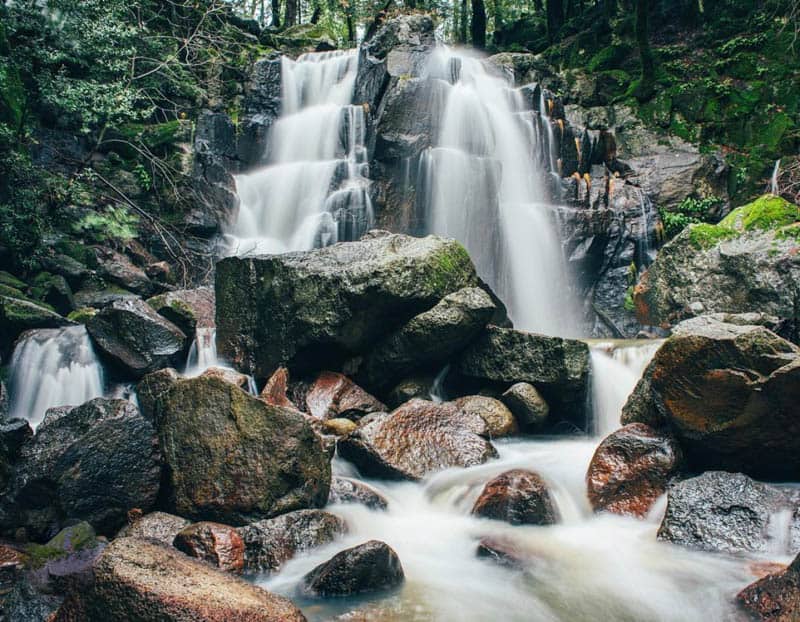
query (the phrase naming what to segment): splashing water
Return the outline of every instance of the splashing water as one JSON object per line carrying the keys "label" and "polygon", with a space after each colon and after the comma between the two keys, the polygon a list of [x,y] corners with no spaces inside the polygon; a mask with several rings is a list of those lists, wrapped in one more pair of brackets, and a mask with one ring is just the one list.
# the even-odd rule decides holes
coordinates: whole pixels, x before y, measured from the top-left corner
{"label": "splashing water", "polygon": [[26,418],[34,429],[41,423],[47,409],[58,406],[79,405],[89,400],[103,395],[103,380],[102,367],[95,354],[86,329],[83,325],[54,329],[38,329],[25,333],[16,345],[11,361],[10,393],[11,397],[11,417]]}
{"label": "splashing water", "polygon": [[[195,338],[190,348],[183,375],[187,377],[197,377],[210,368],[226,369],[239,372],[228,365],[218,357],[216,345],[216,327],[197,327]],[[259,392],[253,375],[247,375],[247,391],[254,396]]]}
{"label": "splashing water", "polygon": [[363,107],[350,105],[356,75],[358,58],[355,50],[303,54],[295,61],[284,57],[281,62],[282,88],[282,112],[272,128],[269,143],[269,165],[254,172],[237,176],[236,185],[241,204],[236,224],[231,232],[230,251],[235,254],[284,252],[309,249],[345,240],[356,239],[372,225],[373,215],[369,194],[365,113]]}

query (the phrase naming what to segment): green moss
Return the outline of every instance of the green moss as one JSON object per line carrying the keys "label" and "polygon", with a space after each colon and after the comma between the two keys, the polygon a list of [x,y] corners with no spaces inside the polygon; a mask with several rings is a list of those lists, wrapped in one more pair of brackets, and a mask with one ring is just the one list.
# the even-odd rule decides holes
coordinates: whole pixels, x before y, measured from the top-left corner
{"label": "green moss", "polygon": [[92,307],[84,307],[70,312],[66,319],[79,323],[84,324],[99,311]]}
{"label": "green moss", "polygon": [[22,290],[26,289],[27,286],[26,283],[14,276],[9,273],[4,271],[0,271],[0,285],[4,285],[15,289]]}
{"label": "green moss", "polygon": [[25,299],[26,297],[24,293],[20,290],[9,286],[2,283],[0,283],[0,295],[7,296],[13,298]]}
{"label": "green moss", "polygon": [[96,532],[88,522],[82,522],[63,529],[44,545],[30,544],[26,551],[30,556],[30,563],[33,568],[39,568],[49,561],[62,558],[74,552],[97,546]]}
{"label": "green moss", "polygon": [[704,223],[690,225],[689,232],[689,238],[692,245],[698,249],[708,249],[725,240],[736,236],[736,231],[717,225],[713,225]]}
{"label": "green moss", "polygon": [[783,240],[792,239],[790,240],[800,241],[800,223],[795,223],[790,225],[782,227],[776,232],[776,238]]}
{"label": "green moss", "polygon": [[792,204],[780,197],[767,194],[748,204],[734,210],[720,222],[718,226],[741,231],[747,231],[755,229],[768,230],[780,228],[800,221],[800,207]]}

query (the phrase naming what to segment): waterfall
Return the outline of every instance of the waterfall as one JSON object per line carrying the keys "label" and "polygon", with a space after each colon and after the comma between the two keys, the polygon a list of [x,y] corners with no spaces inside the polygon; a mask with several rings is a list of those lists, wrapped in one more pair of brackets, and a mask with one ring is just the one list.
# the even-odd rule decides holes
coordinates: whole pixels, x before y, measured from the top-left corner
{"label": "waterfall", "polygon": [[339,241],[356,239],[372,225],[373,215],[369,194],[365,112],[363,107],[350,104],[356,75],[358,60],[356,50],[303,54],[295,61],[284,57],[281,62],[282,88],[282,111],[271,130],[269,141],[269,162],[267,166],[235,178],[240,204],[238,218],[232,230],[231,250],[234,254],[259,253],[278,253],[324,246]]}
{"label": "waterfall", "polygon": [[591,348],[593,431],[596,436],[604,437],[619,428],[621,412],[630,394],[638,382],[650,361],[664,340],[648,340],[639,342],[625,341],[618,342],[606,341],[592,344]]}
{"label": "waterfall", "polygon": [[570,336],[578,334],[577,305],[574,301],[557,226],[557,212],[547,202],[544,171],[540,165],[542,146],[536,115],[519,90],[512,88],[506,80],[489,71],[481,60],[441,48],[433,54],[430,63],[430,75],[448,83],[448,92],[440,114],[439,133],[430,149],[423,154],[420,165],[427,212],[426,221],[430,232],[456,238],[466,246],[480,275],[507,304],[511,318],[519,328],[555,335]]}
{"label": "waterfall", "polygon": [[779,194],[779,186],[778,182],[780,167],[781,160],[777,159],[774,165],[773,172],[770,179],[770,190],[771,194],[778,196]]}
{"label": "waterfall", "polygon": [[27,419],[35,429],[42,420],[47,409],[58,406],[79,405],[103,394],[102,367],[95,355],[92,345],[85,327],[81,325],[55,329],[40,329],[29,331],[21,337],[14,350],[11,361],[10,391],[11,399],[11,417]]}
{"label": "waterfall", "polygon": [[208,368],[218,366],[219,364],[216,345],[216,329],[212,327],[197,327],[195,338],[190,348],[185,369],[185,375],[190,376],[199,375]]}

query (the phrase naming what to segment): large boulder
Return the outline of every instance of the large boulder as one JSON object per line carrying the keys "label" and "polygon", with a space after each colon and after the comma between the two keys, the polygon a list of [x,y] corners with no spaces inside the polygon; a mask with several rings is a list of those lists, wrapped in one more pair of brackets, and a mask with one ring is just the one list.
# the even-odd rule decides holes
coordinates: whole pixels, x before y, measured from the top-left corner
{"label": "large boulder", "polygon": [[99,540],[90,524],[81,522],[62,530],[45,544],[29,544],[25,551],[28,556],[29,578],[35,587],[42,591],[62,593],[74,587],[80,587],[86,584],[90,579],[92,564],[106,546],[106,542]]}
{"label": "large boulder", "polygon": [[215,316],[214,291],[209,287],[200,287],[200,288],[168,292],[148,299],[147,303],[161,315],[179,328],[185,335],[190,336],[195,334],[196,328],[206,328],[213,327],[215,323]]}
{"label": "large boulder", "polygon": [[213,522],[203,521],[198,523],[194,523],[184,528],[176,535],[172,544],[179,550],[192,557],[206,561],[223,570],[237,574],[241,574],[244,569],[244,542],[236,528]]}
{"label": "large boulder", "polygon": [[151,541],[133,538],[120,538],[111,543],[94,564],[92,584],[89,589],[74,593],[64,602],[52,622],[104,622],[108,620],[156,620],[184,622],[305,622],[305,616],[287,599],[270,593],[244,581],[191,558],[176,550]]}
{"label": "large boulder", "polygon": [[343,418],[356,420],[365,415],[374,412],[384,412],[386,408],[383,403],[360,387],[347,377],[335,372],[321,372],[310,385],[305,393],[305,410],[314,417],[325,420],[330,419]]}
{"label": "large boulder", "polygon": [[340,440],[338,448],[340,455],[354,463],[364,475],[376,477],[418,480],[431,472],[451,467],[468,467],[483,463],[498,454],[487,438],[489,434],[488,425],[478,414],[465,412],[452,403],[438,404],[414,398],[388,415],[377,416],[359,426],[350,436]]}
{"label": "large boulder", "polygon": [[27,330],[42,328],[55,328],[74,324],[49,308],[21,297],[14,297],[0,294],[0,355],[5,356],[10,353],[12,345],[21,334]]}
{"label": "large boulder", "polygon": [[545,336],[511,329],[490,326],[477,340],[465,350],[458,363],[458,371],[471,388],[483,388],[484,384],[504,388],[520,382],[526,382],[535,386],[550,406],[550,417],[571,422],[580,427],[586,426],[586,402],[590,367],[588,346],[582,341]]}
{"label": "large boulder", "polygon": [[689,227],[662,248],[653,264],[636,287],[634,299],[640,322],[651,325],[669,326],[685,318],[706,313],[726,312],[730,313],[763,312],[783,318],[794,318],[796,314],[796,289],[800,276],[800,256],[797,251],[800,214],[800,208],[778,197],[767,195],[748,205],[736,209],[716,225],[700,224]]}
{"label": "large boulder", "polygon": [[794,526],[786,527],[779,515],[785,513],[790,516],[796,502],[785,490],[755,481],[744,475],[718,471],[709,471],[699,476],[677,483],[669,489],[666,511],[658,532],[659,539],[700,550],[727,552],[768,552],[778,542],[786,540],[791,533],[781,533],[780,530],[795,531],[800,527],[800,518],[795,514],[793,518]]}
{"label": "large boulder", "polygon": [[640,422],[656,427],[668,428],[680,442],[692,470],[722,469],[743,472],[756,477],[796,479],[800,476],[800,420],[797,416],[797,406],[800,401],[800,348],[760,326],[723,323],[713,318],[703,322],[692,321],[690,326],[677,328],[676,333],[661,345],[623,409],[623,423]]}
{"label": "large boulder", "polygon": [[800,555],[785,570],[764,577],[742,590],[737,596],[737,600],[741,607],[750,614],[751,619],[767,622],[794,622],[800,618]]}
{"label": "large boulder", "polygon": [[346,358],[368,351],[376,341],[416,315],[432,307],[446,295],[463,288],[478,285],[475,270],[464,248],[456,241],[430,236],[423,238],[376,232],[357,242],[346,242],[313,251],[251,257],[230,257],[218,262],[216,275],[217,343],[220,354],[241,370],[264,379],[283,364],[293,371],[338,367]]}
{"label": "large boulder", "polygon": [[21,447],[13,477],[3,498],[0,514],[0,523],[5,531],[24,525],[32,538],[41,539],[53,533],[61,526],[75,520],[85,520],[101,533],[112,536],[125,523],[128,510],[135,507],[147,510],[155,503],[159,489],[161,473],[161,457],[154,428],[132,403],[124,400],[97,398],[79,407],[62,410],[59,417],[49,412],[33,439]]}
{"label": "large boulder", "polygon": [[198,377],[174,382],[158,401],[156,420],[167,469],[166,491],[169,505],[179,515],[199,520],[212,520],[234,525],[240,525],[293,510],[324,505],[327,500],[330,481],[330,464],[318,436],[300,413],[289,409],[271,406],[217,377]]}
{"label": "large boulder", "polygon": [[283,564],[301,552],[330,543],[347,532],[347,526],[344,520],[333,514],[322,510],[301,510],[287,513],[275,518],[256,522],[238,529],[244,543],[245,571],[250,572],[274,572],[279,570]]}
{"label": "large boulder", "polygon": [[347,596],[384,590],[399,586],[404,582],[404,572],[396,552],[385,543],[376,540],[372,540],[355,547],[342,551],[326,562],[316,567],[303,578],[303,592],[313,595],[325,597],[334,596]]}
{"label": "large boulder", "polygon": [[116,538],[128,537],[154,539],[168,545],[172,545],[176,535],[191,524],[191,521],[178,516],[158,511],[136,517],[119,531]]}
{"label": "large boulder", "polygon": [[522,469],[515,469],[502,473],[487,483],[473,506],[472,515],[505,521],[513,525],[554,525],[558,519],[558,513],[547,486],[543,479],[536,473]]}
{"label": "large boulder", "polygon": [[188,342],[185,334],[175,325],[160,315],[150,306],[141,299],[124,299],[115,301],[90,318],[86,323],[86,327],[100,354],[126,375],[137,378],[159,368],[182,363]]}
{"label": "large boulder", "polygon": [[646,516],[654,502],[666,491],[667,484],[680,473],[683,463],[682,453],[676,441],[671,437],[660,433],[644,424],[634,423],[623,427],[605,438],[598,447],[590,463],[586,477],[589,501],[595,511],[607,511],[620,514],[642,517]]}
{"label": "large boulder", "polygon": [[475,287],[460,290],[446,296],[434,307],[414,317],[395,332],[384,339],[373,348],[364,361],[360,374],[367,386],[382,388],[393,386],[401,379],[425,369],[434,370],[439,368],[472,341],[491,318],[496,308],[491,298],[482,288]]}

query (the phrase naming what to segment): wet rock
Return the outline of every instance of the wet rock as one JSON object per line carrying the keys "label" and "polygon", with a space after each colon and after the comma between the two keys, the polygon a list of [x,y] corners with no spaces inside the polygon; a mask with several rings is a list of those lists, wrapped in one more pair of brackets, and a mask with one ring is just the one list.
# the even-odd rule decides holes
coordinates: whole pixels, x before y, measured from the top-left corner
{"label": "wet rock", "polygon": [[213,327],[215,309],[213,288],[205,287],[195,289],[181,290],[169,292],[148,299],[147,303],[161,315],[176,326],[187,336],[194,335],[197,327]]}
{"label": "wet rock", "polygon": [[306,593],[321,597],[334,596],[345,596],[386,590],[401,585],[405,579],[402,565],[394,550],[385,543],[376,540],[372,540],[355,547],[342,551],[326,562],[315,568],[303,578],[303,589]]}
{"label": "wet rock", "polygon": [[289,382],[289,373],[286,368],[280,367],[272,374],[261,392],[259,397],[270,405],[291,408],[297,408],[293,402],[288,398],[287,394]]}
{"label": "wet rock", "polygon": [[339,536],[347,532],[347,526],[344,520],[333,514],[320,510],[301,510],[287,513],[272,519],[259,521],[238,529],[245,546],[245,572],[274,572],[280,569],[283,564],[299,553],[332,542]]}
{"label": "wet rock", "polygon": [[121,529],[116,536],[117,538],[130,537],[156,540],[166,545],[172,545],[176,535],[185,528],[191,525],[191,521],[178,516],[163,512],[157,511],[140,516]]}
{"label": "wet rock", "polygon": [[381,494],[362,482],[344,477],[336,476],[332,478],[328,504],[343,503],[360,503],[371,509],[384,510],[388,508],[388,502]]}
{"label": "wet rock", "polygon": [[623,423],[638,422],[670,429],[684,450],[690,468],[697,471],[720,469],[743,472],[756,477],[772,479],[796,479],[800,470],[800,425],[796,416],[800,395],[800,348],[760,326],[737,325],[710,320],[701,324],[696,321],[690,328],[680,329],[660,347],[623,409]]}
{"label": "wet rock", "polygon": [[136,393],[142,415],[155,425],[157,420],[158,412],[158,408],[161,399],[172,386],[176,382],[181,379],[181,375],[173,368],[166,368],[148,374],[140,380],[136,387]]}
{"label": "wet rock", "polygon": [[12,346],[20,334],[28,330],[40,328],[55,328],[74,324],[50,309],[28,300],[4,295],[0,295],[0,354],[10,354]]}
{"label": "wet rock", "polygon": [[358,242],[346,242],[311,251],[256,257],[229,257],[217,263],[216,296],[218,325],[217,342],[220,354],[244,372],[253,373],[257,378],[268,377],[282,364],[294,372],[338,367],[344,360],[370,349],[376,340],[432,306],[449,293],[478,284],[474,268],[464,248],[457,242],[432,236],[421,238],[377,232]]}
{"label": "wet rock", "polygon": [[238,143],[238,155],[244,170],[268,163],[269,155],[269,130],[280,114],[282,91],[281,58],[272,58],[259,60],[254,66],[247,86],[244,104],[244,111]]}
{"label": "wet rock", "polygon": [[462,289],[446,296],[434,307],[416,316],[394,333],[376,345],[366,358],[359,374],[370,387],[386,388],[395,384],[398,380],[422,369],[438,369],[473,340],[490,319],[495,311],[495,306],[490,296],[483,289],[475,287]]}
{"label": "wet rock", "polygon": [[176,326],[161,316],[151,307],[140,299],[127,299],[114,302],[89,319],[86,323],[87,330],[99,352],[112,364],[129,376],[140,377],[159,368],[182,363],[187,343],[186,335]]}
{"label": "wet rock", "polygon": [[357,424],[353,420],[342,418],[336,418],[332,419],[328,419],[322,423],[322,428],[324,432],[338,436],[345,436],[349,434],[357,428]]}
{"label": "wet rock", "polygon": [[232,384],[245,391],[248,392],[250,384],[250,379],[247,375],[242,374],[231,368],[217,367],[210,367],[201,374],[201,377],[213,377],[218,378],[230,384]]}
{"label": "wet rock", "polygon": [[305,622],[304,616],[288,599],[275,595],[187,556],[176,550],[150,541],[133,538],[120,538],[111,543],[95,563],[93,571],[93,586],[82,593],[73,593],[59,610],[52,622],[104,622],[111,619],[128,620],[190,620],[198,622],[226,622],[240,620],[255,622]]}
{"label": "wet rock", "polygon": [[238,525],[297,509],[324,505],[327,500],[330,481],[330,464],[317,435],[299,412],[271,406],[219,378],[199,377],[175,382],[159,400],[158,432],[168,470],[167,487],[168,505],[179,515],[199,520],[211,520]]}
{"label": "wet rock", "polygon": [[52,534],[53,530],[72,520],[85,520],[102,534],[112,535],[125,523],[127,511],[133,507],[148,509],[155,503],[159,488],[161,472],[161,457],[154,429],[133,404],[124,400],[97,398],[66,412],[60,417],[46,417],[31,441],[22,446],[12,479],[0,506],[0,525],[6,530],[25,525],[30,537],[41,540]]}
{"label": "wet rock", "polygon": [[740,605],[754,620],[776,622],[792,622],[800,619],[800,556],[798,556],[789,567],[782,571],[767,576],[748,586],[737,595],[737,600]]}
{"label": "wet rock", "polygon": [[668,483],[679,474],[683,466],[683,457],[679,446],[672,437],[660,433],[644,424],[637,423],[627,425],[606,437],[597,449],[590,463],[586,477],[589,500],[594,510],[641,517],[646,516],[652,505],[666,490]]}
{"label": "wet rock", "polygon": [[[666,512],[658,532],[658,538],[692,548],[708,551],[733,552],[767,552],[771,543],[770,523],[778,519],[776,514],[783,511],[791,512],[792,501],[783,490],[753,480],[742,474],[717,471],[710,471],[699,476],[677,483],[668,490],[668,500]],[[786,534],[777,534],[781,539]]]}
{"label": "wet rock", "polygon": [[61,604],[63,597],[52,594],[45,594],[35,588],[25,576],[17,580],[9,593],[2,600],[2,612],[6,621],[11,622],[42,622],[49,621]]}
{"label": "wet rock", "polygon": [[[191,232],[202,237],[210,238],[221,232],[223,228],[231,222],[238,206],[238,199],[235,192],[235,185],[232,174],[238,170],[236,138],[236,128],[228,115],[221,112],[202,111],[197,119],[194,143],[194,161],[192,173],[192,185],[197,199],[184,216],[183,221]],[[243,142],[254,133],[246,130],[242,138]],[[242,129],[250,125],[243,119]]]}
{"label": "wet rock", "polygon": [[176,535],[172,544],[179,550],[192,557],[206,561],[224,571],[241,574],[244,568],[244,542],[238,531],[232,527],[218,523],[210,522],[199,522],[187,526]]}
{"label": "wet rock", "polygon": [[386,406],[342,374],[327,371],[319,374],[309,387],[305,397],[305,405],[308,413],[320,419],[347,418],[356,420],[363,416],[372,412],[382,412],[386,410]]}
{"label": "wet rock", "polygon": [[106,543],[97,539],[94,529],[85,521],[62,530],[44,545],[31,544],[27,548],[27,552],[30,556],[30,578],[32,585],[41,591],[47,592],[64,593],[71,589],[81,589],[91,581],[91,569],[95,560],[104,550]]}
{"label": "wet rock", "polygon": [[340,440],[338,448],[341,456],[355,464],[364,475],[394,479],[418,480],[431,472],[454,466],[465,467],[481,464],[498,454],[487,438],[489,431],[486,422],[478,415],[466,413],[453,404],[440,404],[414,399],[387,415],[361,424],[358,429],[349,436]]}
{"label": "wet rock", "polygon": [[408,401],[414,398],[429,399],[434,382],[434,377],[431,375],[427,376],[416,376],[405,379],[396,385],[389,393],[387,399],[387,405],[391,408],[396,408]]}
{"label": "wet rock", "polygon": [[45,303],[53,308],[59,313],[66,316],[74,307],[73,293],[66,279],[62,276],[45,272],[41,272],[34,279],[31,285],[30,292],[32,297]]}
{"label": "wet rock", "polygon": [[505,521],[513,525],[551,525],[557,522],[558,514],[546,484],[542,478],[534,472],[521,469],[515,469],[502,473],[488,482],[473,506],[472,515]]}
{"label": "wet rock", "polygon": [[479,542],[476,552],[477,557],[489,559],[500,565],[510,567],[516,569],[523,569],[531,564],[532,558],[520,547],[518,543],[510,539],[501,537],[484,537]]}
{"label": "wet rock", "polygon": [[106,247],[95,247],[94,252],[97,263],[97,274],[107,281],[141,296],[151,296],[161,288],[150,279],[143,270],[136,266],[124,255]]}
{"label": "wet rock", "polygon": [[543,427],[547,420],[549,413],[549,407],[536,388],[525,381],[511,385],[502,395],[501,399],[509,409],[521,428],[525,431],[534,431]]}
{"label": "wet rock", "polygon": [[21,447],[26,442],[33,436],[33,432],[27,420],[17,419],[6,420],[0,417],[0,490],[3,490],[12,475],[13,465],[16,461]]}
{"label": "wet rock", "polygon": [[537,387],[550,407],[551,417],[564,419],[582,427],[586,424],[586,401],[589,371],[589,350],[585,343],[575,340],[548,337],[511,329],[489,326],[482,336],[463,353],[458,364],[458,370],[468,384],[492,383],[504,385],[526,382]]}
{"label": "wet rock", "polygon": [[499,400],[485,396],[475,395],[460,398],[454,401],[457,407],[470,414],[476,414],[486,421],[488,432],[492,438],[497,438],[512,435],[518,432],[517,422],[509,409]]}

